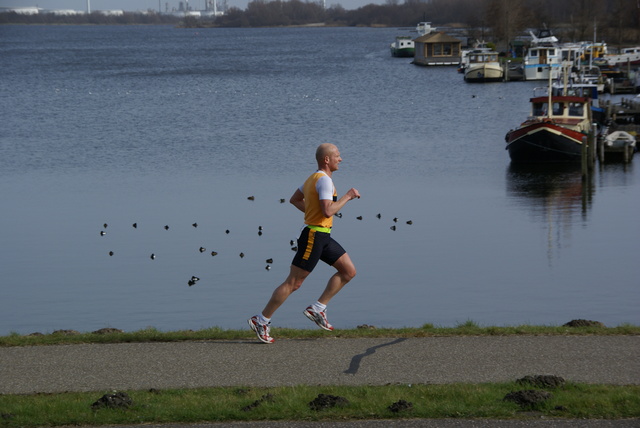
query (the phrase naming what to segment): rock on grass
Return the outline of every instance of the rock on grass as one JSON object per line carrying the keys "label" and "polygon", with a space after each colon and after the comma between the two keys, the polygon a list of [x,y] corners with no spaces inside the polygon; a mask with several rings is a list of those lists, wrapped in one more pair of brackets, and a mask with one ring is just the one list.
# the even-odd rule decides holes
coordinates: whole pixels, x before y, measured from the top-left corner
{"label": "rock on grass", "polygon": [[564,378],[558,376],[550,375],[538,375],[534,376],[525,376],[515,382],[521,385],[530,385],[539,388],[557,388],[562,387],[566,383]]}
{"label": "rock on grass", "polygon": [[133,401],[127,393],[123,392],[116,392],[116,393],[104,395],[90,406],[95,410],[102,408],[125,409],[129,408],[133,403]]}
{"label": "rock on grass", "polygon": [[319,394],[314,400],[309,403],[309,407],[313,410],[319,411],[320,410],[327,409],[335,407],[343,407],[349,404],[349,401],[343,397],[325,394]]}
{"label": "rock on grass", "polygon": [[552,397],[552,394],[546,391],[538,390],[522,390],[520,391],[512,392],[506,395],[503,399],[503,401],[510,401],[514,402],[519,405],[523,408],[533,407],[544,402]]}
{"label": "rock on grass", "polygon": [[402,411],[408,411],[413,409],[413,404],[402,399],[398,401],[389,406],[388,408],[391,412],[398,413]]}

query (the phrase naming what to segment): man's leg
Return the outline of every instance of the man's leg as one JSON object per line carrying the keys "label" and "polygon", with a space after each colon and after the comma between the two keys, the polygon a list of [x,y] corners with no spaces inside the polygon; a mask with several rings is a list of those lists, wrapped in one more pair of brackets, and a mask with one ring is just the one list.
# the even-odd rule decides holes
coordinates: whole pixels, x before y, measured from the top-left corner
{"label": "man's leg", "polygon": [[301,286],[303,282],[310,273],[310,272],[293,265],[291,265],[290,274],[282,284],[275,289],[269,301],[262,312],[262,314],[265,318],[270,319],[278,308],[284,303],[289,296]]}
{"label": "man's leg", "polygon": [[329,280],[325,289],[318,301],[314,304],[306,308],[303,312],[305,316],[315,323],[321,328],[328,331],[332,331],[333,327],[328,321],[326,317],[326,305],[356,274],[356,269],[347,253],[345,253],[332,265],[338,270]]}
{"label": "man's leg", "polygon": [[337,269],[337,272],[330,278],[324,291],[318,300],[322,304],[327,305],[330,300],[350,281],[356,276],[356,269],[352,261],[347,253],[344,253],[332,266]]}

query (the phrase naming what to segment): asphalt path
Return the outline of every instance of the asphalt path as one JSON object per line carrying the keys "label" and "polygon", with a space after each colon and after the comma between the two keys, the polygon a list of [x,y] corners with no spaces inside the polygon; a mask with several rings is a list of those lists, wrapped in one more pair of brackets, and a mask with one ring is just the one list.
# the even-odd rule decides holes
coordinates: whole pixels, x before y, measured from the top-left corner
{"label": "asphalt path", "polygon": [[[257,341],[219,341],[62,345],[0,348],[0,394],[54,393],[72,391],[100,391],[211,387],[224,386],[267,387],[301,385],[364,385],[508,382],[530,375],[556,375],[573,382],[596,384],[640,385],[640,336],[484,336],[478,337],[381,338],[279,340],[273,344],[263,344]],[[640,420],[609,421],[559,420],[499,421],[467,420],[440,420],[328,422],[236,423],[187,425],[191,428],[261,426],[294,427],[343,427],[347,428],[384,426],[411,427],[639,427]],[[156,425],[164,428],[178,425]]]}
{"label": "asphalt path", "polygon": [[270,387],[300,385],[362,385],[509,382],[525,376],[546,374],[560,376],[572,382],[614,384],[640,384],[640,336],[514,336],[492,337],[477,337],[386,338],[279,340],[273,344],[263,344],[257,341],[217,341],[65,345],[0,348],[0,394],[52,393],[70,391],[97,391],[238,386]]}

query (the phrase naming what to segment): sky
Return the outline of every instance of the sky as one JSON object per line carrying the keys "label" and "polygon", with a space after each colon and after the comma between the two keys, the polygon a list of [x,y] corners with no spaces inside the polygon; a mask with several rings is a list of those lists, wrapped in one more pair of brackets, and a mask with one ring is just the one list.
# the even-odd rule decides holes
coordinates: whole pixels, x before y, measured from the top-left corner
{"label": "sky", "polygon": [[[160,3],[163,11],[165,8],[165,4],[169,3],[169,9],[178,8],[180,0],[90,0],[91,10],[119,10],[131,11],[152,9],[158,10]],[[0,0],[0,7],[31,7],[36,6],[45,9],[69,9],[86,11],[87,7],[87,0]],[[346,9],[354,9],[369,4],[384,4],[386,0],[326,0],[327,7],[339,4]],[[249,0],[227,0],[228,7],[237,7],[244,10]],[[205,8],[205,0],[187,0],[192,9],[200,10]],[[218,0],[219,5],[223,0]]]}

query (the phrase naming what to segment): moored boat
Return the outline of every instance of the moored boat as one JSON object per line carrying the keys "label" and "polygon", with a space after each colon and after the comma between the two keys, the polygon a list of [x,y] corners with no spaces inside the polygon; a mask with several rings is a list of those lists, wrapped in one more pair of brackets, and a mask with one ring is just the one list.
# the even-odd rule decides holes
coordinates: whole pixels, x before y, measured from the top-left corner
{"label": "moored boat", "polygon": [[592,117],[591,112],[591,98],[586,94],[578,95],[568,94],[566,90],[560,92],[554,91],[549,84],[548,95],[531,97],[531,116],[517,128],[508,132],[505,137],[508,152],[512,162],[520,163],[537,162],[577,162],[581,161],[583,139],[587,136],[590,130]]}
{"label": "moored boat", "polygon": [[610,67],[630,65],[640,65],[640,47],[632,47],[621,49],[619,54],[606,54],[598,58],[594,63],[601,66],[610,66]]}
{"label": "moored boat", "polygon": [[504,70],[499,61],[498,54],[497,52],[472,52],[467,55],[467,63],[464,68],[464,79],[468,82],[495,82],[504,80]]}
{"label": "moored boat", "polygon": [[436,28],[435,28],[431,26],[431,22],[419,22],[416,26],[416,32],[418,33],[419,37],[422,36],[429,34],[436,31]]}
{"label": "moored boat", "polygon": [[563,54],[558,43],[558,39],[547,29],[541,29],[537,36],[531,33],[531,46],[527,51],[523,59],[523,72],[525,80],[546,80],[550,78],[554,79],[558,76],[563,58]]}
{"label": "moored boat", "polygon": [[390,44],[391,55],[394,57],[413,57],[415,52],[415,44],[410,36],[396,36],[394,43]]}
{"label": "moored boat", "polygon": [[621,151],[627,147],[631,148],[631,151],[635,151],[636,147],[636,137],[624,131],[614,131],[606,136],[604,140],[605,147],[609,148],[613,150],[617,150]]}
{"label": "moored boat", "polygon": [[523,63],[524,76],[525,80],[546,80],[550,78],[554,79],[557,78],[561,65],[562,60],[561,51],[559,47],[555,45],[542,45],[529,48],[524,58]]}

